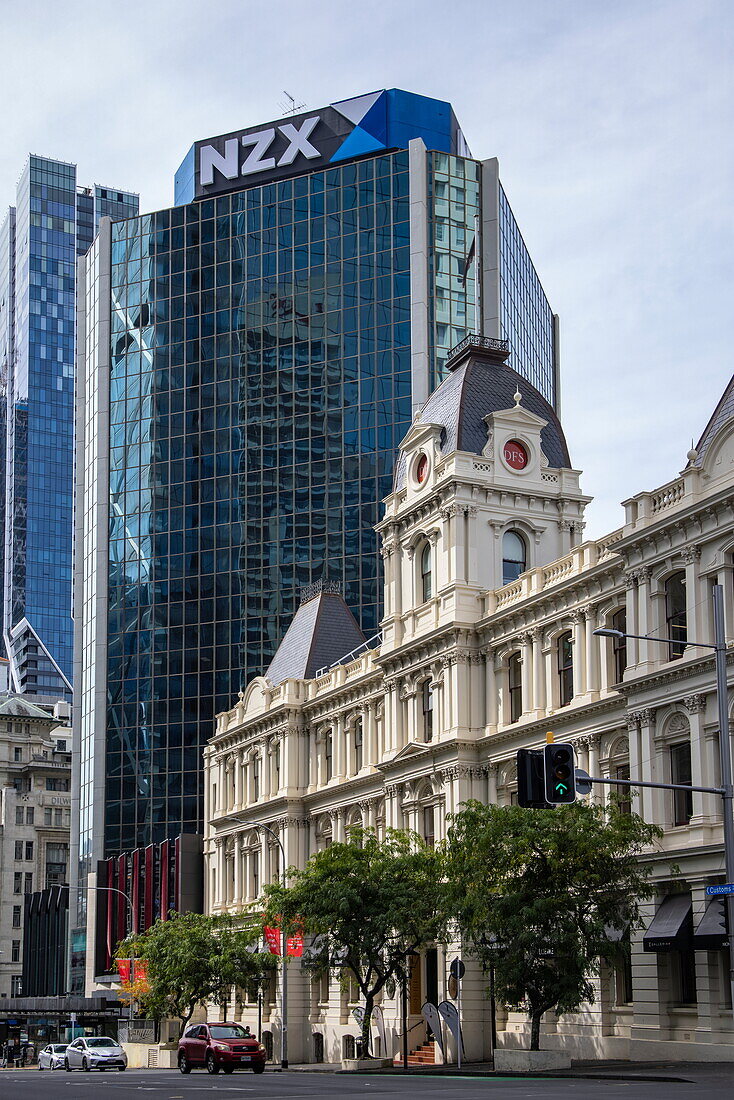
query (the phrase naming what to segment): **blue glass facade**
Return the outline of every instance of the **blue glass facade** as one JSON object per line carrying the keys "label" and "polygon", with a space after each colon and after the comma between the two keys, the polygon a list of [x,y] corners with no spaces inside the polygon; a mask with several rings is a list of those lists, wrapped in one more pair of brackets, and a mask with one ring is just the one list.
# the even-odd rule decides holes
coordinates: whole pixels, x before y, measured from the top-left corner
{"label": "blue glass facade", "polygon": [[553,405],[557,407],[558,364],[554,316],[502,186],[498,185],[500,297],[500,336],[509,340],[511,351],[509,364],[528,379]]}
{"label": "blue glass facade", "polygon": [[[0,270],[0,354],[6,401],[6,449],[3,630],[14,690],[39,695],[70,695],[72,677],[71,552],[72,544],[75,291],[76,257],[88,248],[99,219],[103,189],[78,189],[75,166],[31,155],[18,184],[16,207],[9,210],[2,233],[4,261]],[[137,197],[116,192],[108,208],[119,217],[137,211]]]}
{"label": "blue glass facade", "polygon": [[297,606],[298,587],[324,576],[343,581],[345,595],[368,635],[376,631],[380,617],[379,558],[374,531],[381,498],[389,491],[394,453],[411,420],[410,376],[408,155],[399,152],[112,225],[112,365],[110,403],[110,494],[108,695],[105,848],[110,853],[202,827],[201,752],[218,711],[228,706],[248,680],[266,667]]}

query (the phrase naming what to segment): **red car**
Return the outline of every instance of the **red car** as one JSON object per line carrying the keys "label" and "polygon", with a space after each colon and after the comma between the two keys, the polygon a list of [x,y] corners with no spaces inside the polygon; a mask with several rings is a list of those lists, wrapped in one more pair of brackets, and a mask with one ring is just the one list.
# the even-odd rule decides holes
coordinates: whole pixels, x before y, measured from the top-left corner
{"label": "red car", "polygon": [[257,1073],[264,1072],[266,1058],[265,1048],[239,1023],[221,1022],[193,1025],[186,1029],[178,1044],[178,1065],[181,1073],[187,1074],[194,1068],[205,1067],[210,1074],[216,1074],[221,1070],[230,1075],[236,1068],[250,1069]]}

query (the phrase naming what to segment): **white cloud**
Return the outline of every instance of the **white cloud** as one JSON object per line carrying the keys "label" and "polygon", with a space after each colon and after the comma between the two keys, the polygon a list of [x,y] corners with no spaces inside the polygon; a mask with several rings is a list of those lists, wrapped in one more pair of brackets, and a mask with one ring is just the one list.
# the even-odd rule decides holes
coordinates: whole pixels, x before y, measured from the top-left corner
{"label": "white cloud", "polygon": [[278,116],[284,88],[313,106],[393,84],[452,101],[475,156],[499,156],[505,187],[562,328],[563,418],[575,463],[585,470],[584,488],[597,497],[589,512],[591,534],[599,534],[620,522],[619,499],[667,480],[683,465],[691,436],[698,435],[732,370],[728,333],[734,228],[731,204],[734,6],[727,0],[514,0],[398,0],[388,5],[213,0],[208,5],[132,0],[120,5],[34,1],[11,8],[5,0],[0,93],[6,106],[0,162],[0,198],[8,203],[29,150],[78,162],[80,178],[140,190],[144,210],[170,204],[173,172],[194,139]]}

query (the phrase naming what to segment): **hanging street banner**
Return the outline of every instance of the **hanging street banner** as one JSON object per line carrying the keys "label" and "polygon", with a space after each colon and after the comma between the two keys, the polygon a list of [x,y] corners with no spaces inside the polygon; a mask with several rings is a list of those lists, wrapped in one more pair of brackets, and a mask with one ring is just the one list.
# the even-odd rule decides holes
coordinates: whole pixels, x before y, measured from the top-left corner
{"label": "hanging street banner", "polygon": [[[270,953],[275,955],[280,956],[282,952],[281,943],[281,928],[275,927],[263,926],[263,933]],[[303,932],[296,932],[286,938],[286,955],[292,957],[302,957],[304,946]]]}

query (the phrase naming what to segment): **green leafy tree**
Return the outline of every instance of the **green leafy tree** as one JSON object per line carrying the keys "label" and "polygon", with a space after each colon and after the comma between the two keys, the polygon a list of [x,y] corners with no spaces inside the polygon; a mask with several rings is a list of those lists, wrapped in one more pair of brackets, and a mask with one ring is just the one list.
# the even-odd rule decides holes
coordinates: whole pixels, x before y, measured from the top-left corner
{"label": "green leafy tree", "polygon": [[261,924],[254,915],[211,917],[193,913],[179,915],[174,912],[167,921],[158,921],[145,932],[126,938],[119,947],[120,957],[132,956],[145,961],[149,991],[140,994],[139,999],[147,1014],[157,1022],[167,1016],[181,1020],[181,1034],[198,1006],[212,1000],[221,1006],[226,1004],[232,987],[245,987],[265,969],[272,968],[274,961],[270,955],[252,950],[261,935]]}
{"label": "green leafy tree", "polygon": [[557,1014],[576,1011],[584,1001],[594,1000],[590,978],[603,957],[616,962],[628,948],[624,939],[610,939],[610,930],[634,929],[639,923],[639,902],[653,893],[647,880],[651,869],[638,858],[662,833],[635,814],[623,812],[613,795],[606,807],[580,802],[550,810],[487,806],[471,800],[451,821],[447,850],[447,884],[453,913],[485,967],[494,966],[496,995],[510,1008],[526,1008],[531,1022],[531,1050],[539,1049],[540,1025],[544,1013],[554,1008]]}
{"label": "green leafy tree", "polygon": [[388,830],[385,839],[380,841],[372,830],[353,830],[347,843],[336,843],[312,856],[303,870],[288,869],[289,887],[274,883],[266,888],[266,917],[273,924],[279,917],[284,931],[302,927],[305,933],[315,935],[318,946],[311,950],[314,969],[322,972],[336,965],[352,973],[365,1002],[361,1033],[363,1053],[369,1050],[370,1026],[375,1000],[387,983],[404,978],[407,953],[422,949],[442,934],[446,924],[440,856],[415,836],[396,830]]}

